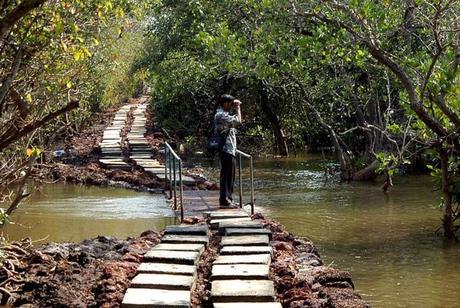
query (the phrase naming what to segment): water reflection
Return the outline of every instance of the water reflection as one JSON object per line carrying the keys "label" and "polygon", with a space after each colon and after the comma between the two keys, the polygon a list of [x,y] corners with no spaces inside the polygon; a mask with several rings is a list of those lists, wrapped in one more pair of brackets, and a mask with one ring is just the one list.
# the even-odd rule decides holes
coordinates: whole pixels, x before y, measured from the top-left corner
{"label": "water reflection", "polygon": [[[281,222],[294,234],[312,239],[318,247],[326,264],[332,264],[338,268],[350,271],[354,278],[356,288],[375,307],[458,307],[458,295],[460,291],[460,269],[457,265],[460,260],[460,244],[445,242],[442,238],[435,236],[434,232],[440,224],[441,211],[433,206],[438,200],[438,195],[433,192],[433,184],[429,176],[405,176],[394,179],[395,185],[389,194],[383,194],[379,188],[381,183],[341,183],[336,177],[326,176],[323,163],[319,157],[309,156],[286,159],[268,159],[255,161],[255,171],[256,205],[265,215]],[[218,172],[216,163],[208,171],[209,176],[217,178]],[[248,183],[244,183],[247,192]]]}
{"label": "water reflection", "polygon": [[11,216],[15,224],[7,226],[3,231],[4,236],[12,240],[16,240],[29,236],[34,240],[46,238],[46,241],[79,241],[99,235],[106,235],[124,238],[128,236],[138,236],[141,232],[149,229],[156,230],[162,230],[166,225],[175,223],[174,214],[162,195],[154,195],[147,193],[141,193],[124,189],[92,187],[68,184],[52,184],[42,186],[39,191],[34,192],[30,198]]}

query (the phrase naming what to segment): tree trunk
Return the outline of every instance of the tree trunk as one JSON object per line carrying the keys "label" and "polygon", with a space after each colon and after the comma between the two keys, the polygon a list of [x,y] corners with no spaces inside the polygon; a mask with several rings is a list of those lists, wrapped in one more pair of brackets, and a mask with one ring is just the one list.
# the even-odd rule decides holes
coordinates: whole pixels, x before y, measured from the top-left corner
{"label": "tree trunk", "polygon": [[65,106],[55,111],[48,114],[41,119],[19,128],[13,125],[3,133],[0,137],[0,153],[8,146],[12,143],[16,141],[30,133],[36,129],[41,127],[57,117],[79,107],[79,101],[72,100]]}
{"label": "tree trunk", "polygon": [[275,113],[270,105],[269,99],[266,92],[263,87],[259,89],[259,94],[260,106],[262,111],[271,125],[274,134],[275,142],[276,154],[283,156],[289,156],[288,148],[286,140],[281,124],[280,120],[277,114]]}
{"label": "tree trunk", "polygon": [[449,159],[447,150],[446,150],[441,143],[439,146],[439,153],[441,161],[441,167],[442,179],[441,186],[443,194],[444,204],[444,211],[442,220],[444,232],[444,237],[451,239],[455,239],[455,227],[454,222],[455,218],[454,213],[452,201],[452,194],[450,190],[450,177],[448,167],[448,161]]}
{"label": "tree trunk", "polygon": [[302,84],[294,77],[293,77],[302,92],[304,99],[303,101],[311,115],[306,115],[310,118],[310,122],[313,122],[310,117],[316,118],[317,123],[327,131],[330,137],[336,152],[337,158],[340,164],[341,174],[341,181],[349,181],[353,179],[354,167],[351,160],[349,155],[342,145],[345,144],[341,138],[337,134],[332,126],[325,122],[318,110],[308,101],[308,93]]}
{"label": "tree trunk", "polygon": [[21,19],[25,16],[32,10],[39,7],[48,0],[24,0],[12,10],[5,15],[0,21],[0,41],[6,38],[7,31],[11,28]]}
{"label": "tree trunk", "polygon": [[379,166],[379,162],[377,160],[373,160],[369,165],[353,174],[353,180],[356,181],[367,181],[374,180],[378,175],[376,171]]}
{"label": "tree trunk", "polygon": [[[367,126],[366,121],[362,107],[359,103],[356,97],[353,97],[352,102],[354,106],[355,110],[356,121],[357,125],[361,127],[365,127]],[[373,148],[374,142],[373,134],[369,131],[365,131],[364,133],[365,141],[365,146],[364,150],[366,158],[371,156],[374,150]]]}

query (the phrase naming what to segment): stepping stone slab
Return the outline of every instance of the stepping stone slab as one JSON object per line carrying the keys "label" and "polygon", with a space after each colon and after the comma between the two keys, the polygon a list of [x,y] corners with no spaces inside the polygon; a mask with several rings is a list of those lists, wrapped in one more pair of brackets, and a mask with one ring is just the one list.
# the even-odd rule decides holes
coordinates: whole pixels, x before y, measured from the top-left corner
{"label": "stepping stone slab", "polygon": [[[165,168],[163,167],[162,169],[161,167],[155,168],[149,168],[151,167],[145,168],[144,166],[144,169],[145,171],[150,172],[154,174],[158,174],[163,173],[165,172]],[[142,163],[141,166],[143,166]]]}
{"label": "stepping stone slab", "polygon": [[264,228],[262,229],[257,229],[251,228],[253,229],[245,228],[226,228],[225,233],[226,235],[230,236],[249,235],[267,235],[269,238],[270,241],[272,237],[272,233],[271,231]]}
{"label": "stepping stone slab", "polygon": [[[195,184],[195,182],[194,178],[188,176],[182,175],[182,180],[183,184],[188,185]],[[179,183],[179,174],[176,174],[176,182]],[[173,173],[171,181],[174,181],[174,175]],[[169,181],[169,174],[168,172],[167,178]]]}
{"label": "stepping stone slab", "polygon": [[171,226],[167,226],[164,231],[165,234],[175,234],[180,235],[178,234],[191,235],[202,235],[207,236],[208,234],[208,229],[207,225],[202,224],[204,225],[183,225]]}
{"label": "stepping stone slab", "polygon": [[141,166],[145,169],[147,168],[151,168],[155,170],[155,171],[159,171],[160,169],[164,174],[165,170],[164,166],[161,165],[157,163],[153,162],[138,162],[136,161],[137,164]]}
{"label": "stepping stone slab", "polygon": [[101,159],[99,160],[105,162],[110,163],[121,163],[125,164],[125,163],[122,159],[116,158],[114,159]]}
{"label": "stepping stone slab", "polygon": [[107,143],[101,143],[99,145],[102,151],[109,151],[111,150],[120,151],[121,149],[119,144]]}
{"label": "stepping stone slab", "polygon": [[145,262],[140,264],[137,270],[138,273],[162,274],[177,275],[189,275],[194,276],[196,273],[196,266],[192,265],[175,264],[161,263],[149,263]]}
{"label": "stepping stone slab", "polygon": [[139,273],[132,281],[130,287],[145,288],[156,289],[179,290],[190,290],[192,286],[194,281],[194,277],[189,275],[179,275],[157,274],[153,274]]}
{"label": "stepping stone slab", "polygon": [[151,250],[155,250],[184,251],[198,251],[196,252],[202,253],[203,252],[205,248],[204,244],[175,244],[161,243],[151,248]]}
{"label": "stepping stone slab", "polygon": [[154,175],[156,176],[156,177],[161,180],[164,181],[166,177],[164,173],[159,173]]}
{"label": "stepping stone slab", "polygon": [[198,236],[178,235],[164,235],[161,240],[162,243],[199,243],[207,245],[208,243],[208,237],[206,236]]}
{"label": "stepping stone slab", "polygon": [[138,163],[143,164],[149,164],[159,166],[165,166],[161,164],[156,160],[155,160],[150,157],[146,157],[148,158],[139,158],[137,159]]}
{"label": "stepping stone slab", "polygon": [[248,302],[236,302],[234,303],[217,303],[213,304],[214,308],[232,308],[239,307],[258,308],[282,308],[282,307],[281,303],[277,302],[254,303]]}
{"label": "stepping stone slab", "polygon": [[131,132],[127,134],[127,138],[130,139],[146,138],[145,137],[145,135],[146,131],[140,131],[138,132]]}
{"label": "stepping stone slab", "polygon": [[245,279],[251,280],[264,279],[268,279],[269,273],[269,264],[229,264],[227,265],[213,265],[212,270],[211,279],[214,280],[237,279]]}
{"label": "stepping stone slab", "polygon": [[108,159],[110,160],[105,159],[101,159],[99,160],[102,164],[111,165],[118,165],[122,166],[129,165],[127,164],[121,160],[119,161]]}
{"label": "stepping stone slab", "polygon": [[261,246],[268,245],[269,243],[269,239],[268,235],[242,235],[240,236],[223,236],[221,242],[221,246]]}
{"label": "stepping stone slab", "polygon": [[270,246],[225,246],[220,250],[220,254],[223,255],[238,255],[257,254],[268,254],[272,255],[272,247]]}
{"label": "stepping stone slab", "polygon": [[148,149],[142,149],[132,148],[131,151],[131,153],[142,154],[146,154],[150,155],[152,154],[152,150],[150,149],[146,150]]}
{"label": "stepping stone slab", "polygon": [[105,165],[118,166],[129,166],[129,165],[122,161],[116,162],[118,161],[104,161],[105,159],[100,160],[100,162]]}
{"label": "stepping stone slab", "polygon": [[221,211],[211,212],[209,213],[209,217],[211,217],[211,219],[218,219],[237,218],[242,218],[249,217],[248,213],[240,210],[238,211]]}
{"label": "stepping stone slab", "polygon": [[150,159],[151,157],[151,155],[131,155],[130,158],[137,161],[137,160]]}
{"label": "stepping stone slab", "polygon": [[243,217],[241,218],[237,218],[219,219],[212,219],[210,222],[211,228],[213,229],[217,229],[220,227],[220,223],[229,223],[242,222],[246,222],[251,221],[251,218],[247,217]]}
{"label": "stepping stone slab", "polygon": [[219,225],[219,233],[221,234],[225,234],[225,229],[228,228],[236,228],[255,229],[259,229],[263,228],[263,224],[259,223],[261,222],[250,220],[252,221],[247,221],[227,222],[221,222]]}
{"label": "stepping stone slab", "polygon": [[155,250],[149,250],[144,256],[144,261],[147,261],[163,263],[173,263],[178,264],[195,265],[199,258],[200,252],[196,251],[181,251],[173,250],[175,251]]}
{"label": "stepping stone slab", "polygon": [[212,263],[215,265],[222,264],[270,264],[271,260],[271,255],[269,254],[255,254],[253,255],[222,255],[218,256],[216,260]]}
{"label": "stepping stone slab", "polygon": [[211,297],[214,302],[267,302],[274,301],[275,295],[273,282],[269,280],[218,280],[212,282],[211,293]]}
{"label": "stepping stone slab", "polygon": [[135,308],[158,307],[191,307],[190,298],[190,291],[170,290],[151,289],[139,288],[129,288],[125,294],[124,299],[123,297],[122,307],[127,308]]}

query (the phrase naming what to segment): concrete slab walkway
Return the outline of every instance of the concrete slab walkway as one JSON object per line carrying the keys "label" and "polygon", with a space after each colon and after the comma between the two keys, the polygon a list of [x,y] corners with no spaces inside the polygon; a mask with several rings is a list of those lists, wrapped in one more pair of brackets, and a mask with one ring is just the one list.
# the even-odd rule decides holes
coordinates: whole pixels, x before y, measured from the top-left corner
{"label": "concrete slab walkway", "polygon": [[[181,225],[179,226],[169,226],[166,228],[167,232],[162,238],[161,243],[154,247],[144,255],[143,261],[140,265],[134,278],[123,299],[122,307],[136,308],[143,307],[191,307],[191,290],[195,284],[196,276],[196,264],[201,254],[204,250],[208,242],[208,229],[206,225]],[[174,236],[174,244],[169,240]]]}
{"label": "concrete slab walkway", "polygon": [[214,307],[281,307],[280,303],[275,303],[275,292],[273,283],[269,278],[270,265],[272,254],[272,249],[269,243],[271,232],[264,228],[262,224],[252,220],[244,210],[220,210],[208,213],[212,229],[217,229],[223,234],[220,245],[220,254],[213,263],[211,278],[211,297]]}
{"label": "concrete slab walkway", "polygon": [[116,113],[113,122],[104,130],[102,141],[98,144],[101,150],[101,155],[99,161],[104,167],[112,169],[131,170],[131,166],[124,161],[122,149],[122,142],[121,135],[122,129],[126,126],[127,115],[131,107],[136,105],[123,105]]}

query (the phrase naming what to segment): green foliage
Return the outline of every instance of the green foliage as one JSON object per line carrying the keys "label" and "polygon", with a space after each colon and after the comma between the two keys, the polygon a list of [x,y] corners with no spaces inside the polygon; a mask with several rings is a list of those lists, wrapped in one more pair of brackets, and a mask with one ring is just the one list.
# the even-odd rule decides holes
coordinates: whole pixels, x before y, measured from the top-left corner
{"label": "green foliage", "polygon": [[[11,222],[9,216],[8,216],[3,208],[0,208],[0,226],[3,226]],[[1,258],[1,250],[0,252],[0,260]]]}
{"label": "green foliage", "polygon": [[379,162],[379,166],[376,171],[379,173],[385,173],[389,175],[390,177],[397,174],[398,172],[399,161],[395,155],[382,152],[380,152],[375,155],[378,162]]}

